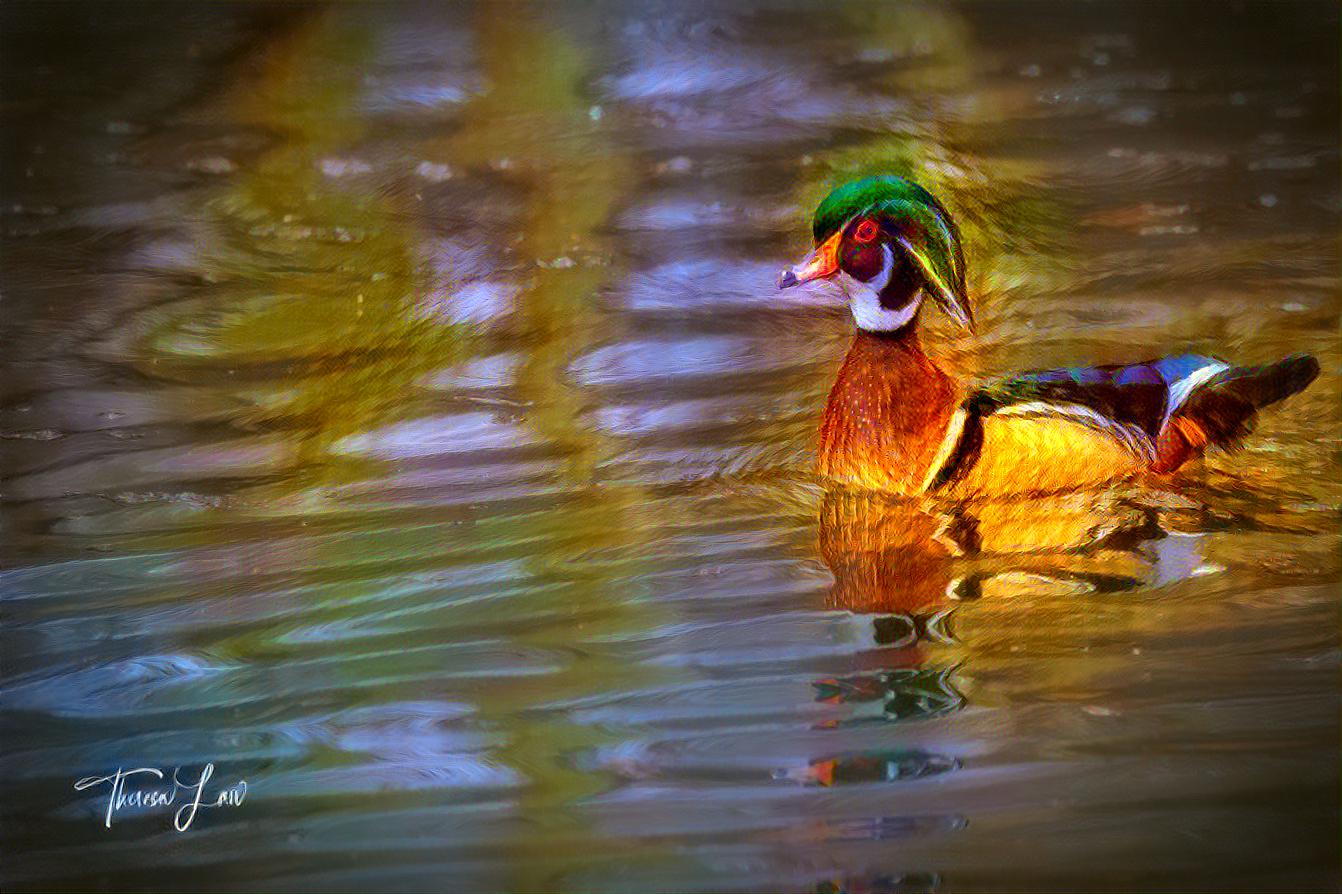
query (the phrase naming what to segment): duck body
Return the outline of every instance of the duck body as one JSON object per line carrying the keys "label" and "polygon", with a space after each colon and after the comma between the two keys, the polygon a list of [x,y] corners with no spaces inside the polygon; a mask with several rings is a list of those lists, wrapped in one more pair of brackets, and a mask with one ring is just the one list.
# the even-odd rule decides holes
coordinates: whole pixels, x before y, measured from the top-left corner
{"label": "duck body", "polygon": [[821,278],[834,282],[848,297],[859,330],[840,369],[822,416],[817,471],[851,484],[909,495],[939,493],[958,499],[1056,492],[1094,487],[1142,473],[1169,474],[1210,447],[1232,448],[1248,433],[1259,409],[1301,391],[1319,374],[1318,362],[1308,355],[1295,355],[1261,366],[1238,366],[1205,355],[1183,354],[1124,365],[1087,366],[1028,372],[972,387],[955,380],[922,351],[916,331],[918,312],[928,298],[968,329],[973,327],[959,234],[946,209],[922,188],[896,177],[875,177],[838,187],[820,204],[813,223],[816,251],[780,277],[780,289]]}
{"label": "duck body", "polygon": [[1024,373],[969,389],[944,372],[921,350],[915,332],[888,335],[858,334],[841,368],[823,414],[820,430],[818,472],[857,486],[910,495],[938,492],[958,499],[1052,493],[1095,487],[1144,473],[1165,474],[1202,455],[1209,446],[1232,448],[1248,431],[1260,408],[1302,390],[1319,372],[1315,359],[1300,354],[1260,367],[1239,367],[1204,355],[1184,354],[1131,364],[1057,369]]}

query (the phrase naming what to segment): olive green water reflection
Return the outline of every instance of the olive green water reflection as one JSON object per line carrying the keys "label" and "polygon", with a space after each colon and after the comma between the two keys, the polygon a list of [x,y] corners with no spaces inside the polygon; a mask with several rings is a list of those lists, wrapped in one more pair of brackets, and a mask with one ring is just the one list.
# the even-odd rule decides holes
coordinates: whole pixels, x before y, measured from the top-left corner
{"label": "olive green water reflection", "polygon": [[[3,887],[33,889],[592,890],[1336,889],[1337,873],[1339,387],[1337,11],[1326,4],[1235,8],[840,4],[836,6],[489,5],[447,7],[5,6],[1,450],[3,539]],[[964,509],[923,510],[871,495],[830,490],[808,474],[816,417],[851,331],[846,311],[825,296],[774,292],[773,274],[804,245],[808,209],[833,183],[880,170],[913,176],[943,196],[963,228],[981,334],[966,340],[929,316],[929,346],[964,375],[1196,350],[1257,363],[1299,349],[1319,355],[1325,372],[1311,390],[1267,416],[1243,453],[1211,459],[1163,485]],[[121,815],[105,830],[73,779],[126,766],[199,766],[212,760],[221,779],[247,778],[248,801],[174,834],[165,815]]]}

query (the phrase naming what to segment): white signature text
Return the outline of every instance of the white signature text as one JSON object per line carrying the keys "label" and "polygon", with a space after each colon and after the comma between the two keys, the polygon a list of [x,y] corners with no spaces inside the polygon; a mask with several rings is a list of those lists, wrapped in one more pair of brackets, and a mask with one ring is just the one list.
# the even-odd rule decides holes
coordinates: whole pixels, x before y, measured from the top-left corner
{"label": "white signature text", "polygon": [[173,826],[179,832],[185,832],[193,823],[199,810],[204,808],[241,806],[247,794],[247,782],[241,779],[231,786],[207,794],[206,785],[214,775],[214,763],[207,763],[194,780],[179,767],[174,769],[170,781],[165,782],[166,774],[158,768],[144,767],[129,769],[119,768],[111,775],[81,778],[74,785],[74,789],[81,792],[102,785],[108,785],[108,799],[104,822],[105,828],[110,828],[115,814],[124,809],[166,808],[177,807],[173,815]]}

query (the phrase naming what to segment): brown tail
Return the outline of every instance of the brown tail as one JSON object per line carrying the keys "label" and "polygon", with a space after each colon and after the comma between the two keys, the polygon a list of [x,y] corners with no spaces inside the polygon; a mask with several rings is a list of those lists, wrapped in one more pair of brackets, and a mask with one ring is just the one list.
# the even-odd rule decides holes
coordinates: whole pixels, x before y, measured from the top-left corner
{"label": "brown tail", "polygon": [[1254,367],[1233,367],[1214,377],[1191,394],[1171,417],[1162,430],[1157,443],[1157,458],[1150,470],[1159,473],[1171,472],[1190,459],[1200,455],[1210,445],[1226,448],[1234,448],[1250,433],[1257,410],[1300,392],[1318,376],[1320,366],[1314,357],[1306,354],[1295,354],[1273,363]]}

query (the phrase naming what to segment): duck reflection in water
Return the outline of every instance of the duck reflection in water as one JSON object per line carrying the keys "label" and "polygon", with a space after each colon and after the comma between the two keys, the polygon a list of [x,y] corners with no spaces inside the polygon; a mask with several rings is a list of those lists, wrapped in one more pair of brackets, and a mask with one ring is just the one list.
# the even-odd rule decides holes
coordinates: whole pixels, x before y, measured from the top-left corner
{"label": "duck reflection in water", "polygon": [[[850,613],[862,629],[858,637],[870,646],[855,656],[855,673],[818,679],[813,684],[815,701],[848,709],[844,717],[822,721],[818,727],[832,729],[937,718],[954,713],[969,703],[959,676],[962,654],[952,620],[959,607],[972,600],[1111,593],[1186,577],[1206,567],[1197,549],[1199,537],[1171,533],[1195,525],[1169,508],[1190,506],[1173,493],[1123,494],[1114,490],[972,504],[939,505],[880,493],[836,488],[826,494],[819,510],[819,551],[834,580],[824,599],[828,609]],[[912,780],[956,770],[961,762],[954,756],[907,749],[862,750],[827,753],[777,775],[806,785],[834,785]]]}
{"label": "duck reflection in water", "polygon": [[[818,679],[813,684],[815,701],[848,709],[847,717],[821,721],[819,728],[834,728],[941,716],[958,710],[966,700],[953,681],[954,663],[933,661],[929,649],[954,643],[948,623],[958,598],[956,568],[949,552],[937,542],[939,520],[907,504],[877,493],[834,490],[826,494],[820,510],[819,547],[835,582],[826,595],[827,608],[851,613],[860,627],[859,640],[870,645],[855,656],[855,674]],[[804,784],[825,786],[914,779],[948,772],[960,766],[956,758],[911,748],[876,751],[865,750],[818,756],[805,766],[778,772],[780,777]]]}

